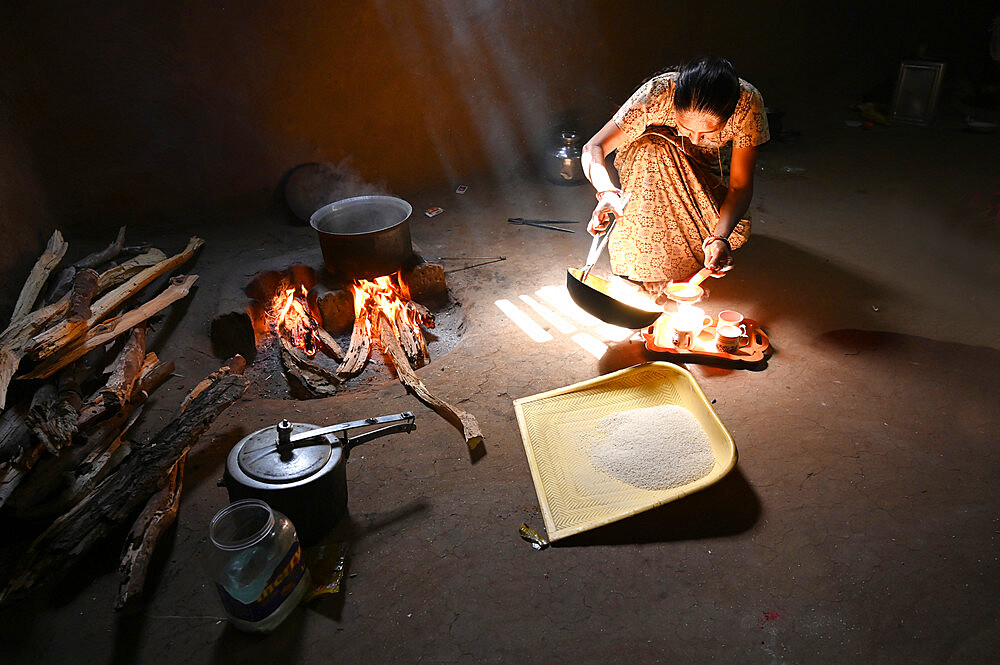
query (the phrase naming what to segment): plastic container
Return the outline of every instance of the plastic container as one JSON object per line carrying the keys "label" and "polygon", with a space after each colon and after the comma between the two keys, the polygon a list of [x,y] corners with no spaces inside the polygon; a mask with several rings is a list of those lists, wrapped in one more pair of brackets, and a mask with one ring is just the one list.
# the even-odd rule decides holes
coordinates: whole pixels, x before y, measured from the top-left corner
{"label": "plastic container", "polygon": [[234,627],[248,632],[268,632],[278,626],[298,604],[309,587],[309,574],[304,564],[301,547],[293,525],[287,518],[259,499],[245,499],[231,504],[217,513],[210,523],[211,550],[205,563],[214,580],[225,611]]}

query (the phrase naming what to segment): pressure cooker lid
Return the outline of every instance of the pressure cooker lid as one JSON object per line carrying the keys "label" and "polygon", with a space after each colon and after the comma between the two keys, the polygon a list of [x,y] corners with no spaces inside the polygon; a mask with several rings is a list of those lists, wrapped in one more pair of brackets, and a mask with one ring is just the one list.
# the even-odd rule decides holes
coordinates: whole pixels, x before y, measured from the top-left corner
{"label": "pressure cooker lid", "polygon": [[[291,450],[291,457],[283,460],[277,448],[277,433],[275,427],[271,426],[250,434],[240,442],[237,463],[240,470],[251,478],[260,482],[281,484],[295,482],[317,474],[329,463],[335,454],[338,462],[341,454],[341,449],[335,437],[328,435],[306,442],[302,445]],[[291,434],[295,434],[318,428],[314,425],[295,423]]]}

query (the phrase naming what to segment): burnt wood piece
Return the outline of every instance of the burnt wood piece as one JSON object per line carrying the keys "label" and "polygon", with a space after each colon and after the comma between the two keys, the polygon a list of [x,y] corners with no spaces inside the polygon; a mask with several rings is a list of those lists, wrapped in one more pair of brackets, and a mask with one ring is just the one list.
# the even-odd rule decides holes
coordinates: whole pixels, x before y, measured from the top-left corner
{"label": "burnt wood piece", "polygon": [[46,281],[51,273],[63,258],[68,248],[68,244],[63,238],[59,230],[55,230],[49,240],[44,251],[36,261],[18,297],[11,317],[10,324],[15,323],[32,311],[34,305]]}
{"label": "burnt wood piece", "polygon": [[46,383],[39,387],[33,396],[27,417],[27,421],[38,440],[50,453],[57,454],[61,448],[70,444],[78,428],[77,422],[82,402],[78,382],[73,367],[61,373],[57,383]]}
{"label": "burnt wood piece", "polygon": [[[39,468],[27,477],[27,486],[18,492],[17,499],[18,516],[27,519],[52,518],[70,508],[121,462],[131,449],[124,437],[141,412],[141,406],[152,392],[173,372],[174,363],[161,363],[152,352],[148,357],[143,372],[135,382],[132,393],[123,407],[89,433],[84,442],[69,452],[62,450],[58,457],[48,457],[39,464]],[[64,488],[57,495],[53,496],[60,487]]]}
{"label": "burnt wood piece", "polygon": [[29,448],[33,448],[36,442],[32,431],[26,417],[26,405],[18,405],[4,410],[0,416],[0,463],[17,462]]}
{"label": "burnt wood piece", "polygon": [[91,268],[84,268],[77,271],[70,292],[69,308],[67,315],[67,321],[83,321],[89,318],[92,313],[90,306],[98,285],[99,274]]}
{"label": "burnt wood piece", "polygon": [[65,347],[58,356],[50,358],[19,378],[23,379],[46,378],[91,350],[111,340],[135,326],[145,321],[174,302],[188,295],[191,287],[197,279],[198,275],[187,275],[172,278],[169,286],[157,296],[135,309],[99,325],[88,331],[84,337]]}
{"label": "burnt wood piece", "polygon": [[363,368],[370,354],[370,338],[367,331],[369,314],[367,310],[363,309],[360,314],[356,317],[349,348],[337,371],[337,377],[342,381],[360,372]]}
{"label": "burnt wood piece", "polygon": [[39,439],[44,443],[51,453],[57,454],[58,450],[42,438],[38,432],[39,424],[44,425],[51,414],[53,405],[58,395],[57,388],[53,382],[48,382],[38,387],[32,397],[28,411],[27,418],[28,423]]}
{"label": "burnt wood piece", "polygon": [[426,365],[430,360],[428,351],[422,334],[418,326],[412,323],[403,308],[397,308],[394,319],[399,340],[404,351],[411,364],[417,368]]}
{"label": "burnt wood piece", "polygon": [[135,606],[143,594],[148,569],[154,551],[160,539],[175,521],[178,514],[183,483],[183,474],[187,453],[184,453],[171,468],[162,480],[158,491],[149,498],[142,512],[133,524],[125,543],[118,568],[119,580],[119,588],[115,609],[119,611]]}
{"label": "burnt wood piece", "polygon": [[427,262],[418,264],[412,268],[404,270],[399,273],[400,286],[404,299],[416,301],[423,304],[434,307],[442,306],[448,302],[448,294],[446,280],[443,266]]}
{"label": "burnt wood piece", "polygon": [[287,373],[296,379],[310,396],[317,397],[336,394],[340,380],[335,373],[329,371],[310,359],[307,355],[282,336],[278,336],[281,347],[281,358]]}
{"label": "burnt wood piece", "polygon": [[345,352],[339,344],[326,330],[320,327],[313,331],[316,336],[334,359],[339,361],[343,360],[345,356]]}
{"label": "burnt wood piece", "polygon": [[161,480],[169,470],[191,447],[209,427],[218,415],[241,397],[249,385],[249,380],[239,374],[216,372],[219,377],[199,392],[183,411],[152,439],[152,445],[134,446],[131,454],[124,460],[115,473],[103,481],[73,508],[61,516],[35,540],[15,566],[8,582],[0,594],[0,604],[26,593],[40,580],[48,580],[61,573],[126,520],[156,492]]}
{"label": "burnt wood piece", "polygon": [[49,456],[42,460],[28,476],[14,498],[14,502],[18,517],[25,520],[51,520],[73,507],[102,480],[111,473],[130,451],[130,446],[124,437],[142,412],[141,403],[136,402],[126,411],[120,412],[105,422],[87,437],[87,442],[62,451],[58,456]]}
{"label": "burnt wood piece", "polygon": [[433,329],[435,326],[435,318],[433,313],[424,306],[414,301],[407,301],[406,306],[407,308],[420,324],[429,329]]}
{"label": "burnt wood piece", "polygon": [[482,444],[483,436],[478,422],[474,416],[433,395],[409,365],[405,354],[393,332],[392,326],[384,314],[380,312],[378,325],[381,347],[387,359],[395,366],[398,378],[415,396],[461,430],[470,452]]}
{"label": "burnt wood piece", "polygon": [[111,373],[106,385],[101,389],[100,394],[106,408],[111,411],[119,410],[131,395],[133,386],[144,364],[146,353],[146,345],[147,329],[144,323],[132,329],[130,336],[113,364]]}
{"label": "burnt wood piece", "polygon": [[74,283],[79,272],[84,269],[97,267],[111,260],[121,252],[124,246],[124,241],[126,226],[121,226],[116,239],[105,249],[93,253],[79,260],[72,265],[65,268],[60,274],[50,294],[48,301],[53,302],[58,300],[66,294]]}
{"label": "burnt wood piece", "polygon": [[200,238],[192,237],[184,251],[145,269],[92,304],[92,314],[82,325],[68,321],[63,321],[31,339],[28,350],[33,360],[43,360],[63,348],[73,343],[101,320],[159,277],[189,260],[204,243]]}

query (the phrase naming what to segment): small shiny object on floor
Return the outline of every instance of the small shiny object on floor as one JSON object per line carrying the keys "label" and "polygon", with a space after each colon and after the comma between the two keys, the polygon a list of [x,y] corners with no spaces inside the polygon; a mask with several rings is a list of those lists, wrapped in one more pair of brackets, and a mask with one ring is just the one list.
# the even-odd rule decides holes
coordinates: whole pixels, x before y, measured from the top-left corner
{"label": "small shiny object on floor", "polygon": [[541,550],[549,546],[549,541],[537,531],[529,527],[524,523],[522,523],[519,528],[519,533],[522,539],[531,544],[534,549]]}

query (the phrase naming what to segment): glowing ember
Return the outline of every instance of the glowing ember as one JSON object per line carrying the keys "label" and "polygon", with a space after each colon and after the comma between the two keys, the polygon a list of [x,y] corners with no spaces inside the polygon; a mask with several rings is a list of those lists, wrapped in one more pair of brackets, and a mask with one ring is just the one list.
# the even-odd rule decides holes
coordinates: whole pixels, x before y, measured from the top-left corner
{"label": "glowing ember", "polygon": [[274,309],[278,312],[276,316],[276,325],[278,332],[311,357],[315,354],[317,349],[315,337],[318,325],[309,312],[308,307],[307,294],[303,286],[286,290],[276,299],[282,304]]}

